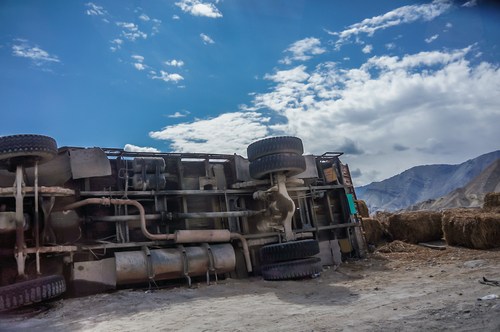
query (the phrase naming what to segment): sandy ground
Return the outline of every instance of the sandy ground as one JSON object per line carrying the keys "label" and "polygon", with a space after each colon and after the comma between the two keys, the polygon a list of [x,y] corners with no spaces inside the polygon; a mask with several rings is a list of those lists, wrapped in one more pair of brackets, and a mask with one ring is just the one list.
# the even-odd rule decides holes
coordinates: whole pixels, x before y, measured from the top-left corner
{"label": "sandy ground", "polygon": [[197,284],[192,288],[181,286],[149,292],[142,290],[125,290],[74,299],[60,299],[45,305],[3,314],[0,319],[0,331],[266,331],[391,331],[395,330],[416,331],[500,331],[500,299],[478,301],[478,298],[491,294],[500,295],[500,287],[486,285],[479,283],[483,276],[489,279],[500,280],[500,251],[482,251],[451,247],[441,251],[397,242],[393,243],[365,259],[344,264],[336,269],[325,269],[319,278],[279,282],[262,281],[259,277],[242,280],[227,279],[211,285]]}

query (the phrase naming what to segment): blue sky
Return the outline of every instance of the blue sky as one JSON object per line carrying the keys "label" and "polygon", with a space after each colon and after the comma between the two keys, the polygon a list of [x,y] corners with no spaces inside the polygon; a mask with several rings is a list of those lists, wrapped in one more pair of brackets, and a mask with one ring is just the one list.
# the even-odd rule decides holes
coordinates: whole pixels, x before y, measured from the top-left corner
{"label": "blue sky", "polygon": [[307,152],[344,151],[357,185],[385,179],[418,164],[457,163],[500,148],[500,8],[495,1],[396,1],[270,0],[76,1],[19,1],[3,0],[0,4],[0,134],[37,133],[54,137],[60,146],[97,146],[125,148],[129,150],[230,153],[246,154],[246,146],[254,140],[274,135],[295,135],[302,138]]}

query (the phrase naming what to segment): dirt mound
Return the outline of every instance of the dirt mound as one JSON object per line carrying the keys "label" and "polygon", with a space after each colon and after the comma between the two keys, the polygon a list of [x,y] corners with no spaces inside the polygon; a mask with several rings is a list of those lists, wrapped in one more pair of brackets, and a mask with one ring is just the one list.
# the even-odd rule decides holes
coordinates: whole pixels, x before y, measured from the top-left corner
{"label": "dirt mound", "polygon": [[402,241],[397,240],[386,244],[378,249],[377,248],[377,252],[386,253],[393,253],[398,252],[396,253],[407,252],[413,252],[420,249],[420,248],[415,245],[407,243]]}
{"label": "dirt mound", "polygon": [[487,249],[500,247],[500,213],[491,212],[467,211],[462,209],[460,210],[450,210],[443,213],[442,229],[447,243],[450,245],[457,245],[475,249]]}
{"label": "dirt mound", "polygon": [[423,211],[411,212],[392,214],[388,219],[389,226],[388,230],[394,240],[401,240],[410,243],[428,242],[441,239],[443,234],[441,220],[441,212]]}

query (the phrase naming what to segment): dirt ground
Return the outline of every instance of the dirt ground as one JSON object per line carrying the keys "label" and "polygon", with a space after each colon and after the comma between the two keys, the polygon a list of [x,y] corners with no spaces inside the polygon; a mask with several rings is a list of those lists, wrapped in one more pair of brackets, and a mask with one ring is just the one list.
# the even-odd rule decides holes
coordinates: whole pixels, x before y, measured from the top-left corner
{"label": "dirt ground", "polygon": [[346,263],[337,268],[325,269],[319,278],[279,282],[264,281],[258,277],[242,280],[226,279],[210,285],[199,283],[190,288],[182,286],[148,292],[141,290],[125,290],[74,299],[62,299],[31,308],[2,314],[0,321],[0,331],[231,331],[391,331],[395,330],[416,331],[500,331],[500,299],[482,300],[477,299],[490,294],[500,295],[500,287],[480,283],[483,277],[500,281],[500,250],[482,251],[453,247],[437,250],[395,241],[364,259]]}

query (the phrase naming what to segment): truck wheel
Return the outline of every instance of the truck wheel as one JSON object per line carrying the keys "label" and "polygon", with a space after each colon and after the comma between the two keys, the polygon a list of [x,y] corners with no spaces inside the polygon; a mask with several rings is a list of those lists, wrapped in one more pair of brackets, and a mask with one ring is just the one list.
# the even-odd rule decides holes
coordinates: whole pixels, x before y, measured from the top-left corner
{"label": "truck wheel", "polygon": [[262,277],[266,280],[281,280],[294,279],[308,277],[318,274],[322,271],[322,267],[320,258],[313,257],[315,258],[310,258],[277,263],[265,265],[262,266],[261,271]]}
{"label": "truck wheel", "polygon": [[304,240],[273,244],[264,246],[260,250],[260,258],[261,264],[268,264],[278,262],[307,258],[318,254],[320,250],[318,241],[310,239],[308,240]]}
{"label": "truck wheel", "polygon": [[0,161],[9,166],[9,168],[15,168],[18,164],[27,167],[33,166],[37,160],[40,164],[50,160],[57,154],[57,145],[55,140],[47,136],[26,134],[28,135],[16,135],[0,137]]}
{"label": "truck wheel", "polygon": [[300,155],[290,154],[275,154],[271,155],[267,155],[255,160],[249,164],[249,168],[250,176],[255,179],[262,179],[267,175],[274,172],[285,172],[287,176],[291,176],[299,174],[305,171],[306,167],[306,163],[304,157]]}
{"label": "truck wheel", "polygon": [[304,151],[302,141],[300,138],[289,136],[284,136],[280,137],[273,137],[257,141],[251,144],[247,148],[247,152],[248,160],[251,162],[255,160],[264,156],[282,153],[294,154],[298,155],[302,155]]}
{"label": "truck wheel", "polygon": [[58,296],[62,294],[66,291],[66,284],[63,276],[57,275],[52,275],[30,280],[29,280],[13,284],[8,286],[0,287],[0,311],[12,309],[38,302],[44,301]]}

